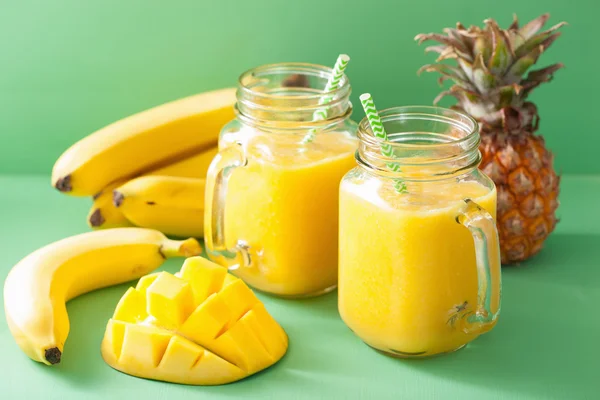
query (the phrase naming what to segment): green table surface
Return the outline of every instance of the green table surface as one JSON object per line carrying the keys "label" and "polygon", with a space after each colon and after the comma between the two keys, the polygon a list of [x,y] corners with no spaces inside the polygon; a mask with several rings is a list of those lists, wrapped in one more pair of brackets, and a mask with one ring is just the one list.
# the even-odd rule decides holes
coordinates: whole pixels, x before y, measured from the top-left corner
{"label": "green table surface", "polygon": [[[309,300],[283,300],[260,295],[268,309],[287,331],[291,343],[287,354],[276,366],[245,380],[221,387],[194,387],[139,379],[114,371],[103,362],[99,349],[105,325],[127,284],[97,291],[75,299],[68,304],[71,329],[61,364],[51,367],[30,361],[19,349],[11,337],[2,311],[0,326],[0,399],[222,399],[245,398],[282,399],[600,399],[600,317],[598,313],[600,298],[600,176],[563,176],[562,185],[560,223],[541,254],[522,266],[503,269],[503,296],[501,317],[496,328],[457,353],[425,360],[397,360],[380,355],[366,346],[345,327],[338,314],[336,293]],[[63,196],[51,189],[46,176],[0,176],[1,244],[0,276],[4,279],[10,268],[28,253],[43,245],[66,236],[86,231],[85,218],[90,200]],[[163,268],[172,272],[180,268],[181,260],[171,260]]]}

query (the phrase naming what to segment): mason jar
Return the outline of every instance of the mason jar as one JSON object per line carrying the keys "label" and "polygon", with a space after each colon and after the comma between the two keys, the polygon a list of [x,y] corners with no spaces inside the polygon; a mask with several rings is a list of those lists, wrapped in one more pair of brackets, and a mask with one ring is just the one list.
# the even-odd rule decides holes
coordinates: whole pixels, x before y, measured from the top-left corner
{"label": "mason jar", "polygon": [[[351,88],[347,77],[343,77],[337,90],[327,93],[322,92],[333,70],[324,66],[299,63],[283,63],[263,66],[247,71],[241,75],[237,92],[236,119],[223,128],[219,142],[219,152],[208,171],[205,210],[205,242],[209,258],[227,267],[236,275],[258,290],[285,297],[315,296],[332,290],[337,286],[338,253],[338,206],[339,184],[344,174],[354,166],[354,154],[357,147],[356,124],[350,120],[352,109],[349,99]],[[314,118],[319,111],[324,119]]]}
{"label": "mason jar", "polygon": [[[493,182],[477,168],[480,162],[478,123],[470,117],[457,111],[434,107],[398,107],[381,111],[380,116],[388,136],[387,143],[375,137],[366,119],[360,123],[358,133],[360,143],[356,158],[357,166],[344,177],[340,189],[339,311],[346,325],[367,344],[389,355],[400,357],[423,357],[457,350],[495,325],[500,308],[500,261],[498,236],[496,226],[496,191]],[[388,157],[382,156],[381,147],[388,144],[393,151]],[[389,168],[395,164],[400,168]]]}

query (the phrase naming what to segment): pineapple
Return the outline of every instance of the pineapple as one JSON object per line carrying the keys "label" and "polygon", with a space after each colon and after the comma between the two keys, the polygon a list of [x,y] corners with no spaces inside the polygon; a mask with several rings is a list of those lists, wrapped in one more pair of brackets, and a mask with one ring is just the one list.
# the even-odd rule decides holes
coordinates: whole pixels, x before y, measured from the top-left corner
{"label": "pineapple", "polygon": [[[447,95],[455,97],[459,103],[454,108],[465,111],[479,121],[482,141],[480,148],[482,155],[481,169],[496,182],[498,193],[498,229],[500,234],[502,263],[509,264],[525,260],[540,251],[546,238],[554,229],[557,222],[555,212],[558,206],[559,179],[553,167],[553,154],[546,148],[543,137],[535,135],[539,124],[537,106],[527,100],[529,94],[539,85],[552,80],[554,73],[564,66],[560,63],[536,70],[530,70],[540,56],[561,34],[557,30],[563,26],[564,22],[558,24],[545,31],[540,31],[550,16],[545,14],[520,27],[516,16],[508,29],[501,29],[493,19],[484,20],[485,28],[474,26],[467,28],[458,22],[455,28],[445,28],[443,34],[431,33],[418,35],[415,39],[420,43],[430,40],[437,41],[438,45],[427,47],[425,51],[439,53],[437,64],[425,65],[420,71],[441,73],[440,83],[449,78],[454,84],[435,99],[434,104]],[[438,62],[450,59],[456,60],[457,66]]]}

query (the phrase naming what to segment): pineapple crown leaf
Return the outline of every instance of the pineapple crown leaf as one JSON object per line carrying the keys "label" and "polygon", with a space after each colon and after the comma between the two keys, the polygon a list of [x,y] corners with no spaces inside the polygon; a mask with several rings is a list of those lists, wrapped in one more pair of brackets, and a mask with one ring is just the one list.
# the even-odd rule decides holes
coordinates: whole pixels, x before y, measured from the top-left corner
{"label": "pineapple crown leaf", "polygon": [[[423,66],[419,71],[437,72],[442,75],[440,82],[450,78],[457,87],[477,95],[476,101],[489,101],[493,103],[520,105],[532,89],[552,79],[554,72],[563,67],[561,63],[527,73],[530,68],[537,62],[540,56],[561,34],[558,30],[567,23],[561,22],[542,32],[544,26],[550,18],[550,14],[543,14],[520,27],[516,14],[508,29],[501,29],[494,19],[485,19],[483,28],[476,26],[466,27],[459,22],[455,28],[444,28],[444,34],[437,33],[419,34],[414,38],[420,44],[426,41],[436,41],[438,45],[426,47],[426,51],[439,53],[438,62],[448,59],[456,59],[459,67],[451,67],[446,64],[436,64]],[[456,89],[441,93],[436,100],[448,95],[456,96]],[[461,96],[457,96],[461,102]]]}
{"label": "pineapple crown leaf", "polygon": [[447,79],[454,81],[458,85],[468,90],[474,89],[464,72],[459,68],[445,64],[428,64],[420,68],[417,72],[419,75],[423,72],[437,72],[441,74],[440,83]]}
{"label": "pineapple crown leaf", "polygon": [[517,15],[514,12],[513,17],[513,21],[511,25],[510,25],[508,29],[514,31],[519,29],[519,24]]}
{"label": "pineapple crown leaf", "polygon": [[[528,39],[541,30],[550,17],[550,13],[546,13],[531,21],[519,29],[518,22],[515,27],[514,30],[518,31],[519,36],[524,40]],[[514,15],[514,21],[517,21],[516,15]]]}

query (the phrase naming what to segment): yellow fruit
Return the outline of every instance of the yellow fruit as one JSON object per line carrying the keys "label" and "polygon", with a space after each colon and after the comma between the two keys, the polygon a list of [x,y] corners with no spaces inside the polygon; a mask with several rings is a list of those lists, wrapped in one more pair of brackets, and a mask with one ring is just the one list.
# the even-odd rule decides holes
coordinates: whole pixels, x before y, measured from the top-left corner
{"label": "yellow fruit", "polygon": [[189,281],[192,288],[195,303],[200,304],[212,294],[217,292],[222,288],[224,280],[227,276],[233,276],[227,274],[227,270],[223,267],[217,264],[211,262],[205,258],[197,256],[186,259],[181,270],[181,278]]}
{"label": "yellow fruit", "polygon": [[196,342],[209,342],[215,339],[225,331],[231,319],[231,313],[228,307],[221,298],[214,294],[206,299],[203,303],[199,304],[182,326],[178,330],[178,332]]}
{"label": "yellow fruit", "polygon": [[[4,284],[4,300],[5,312],[9,328],[19,346],[33,360],[49,364],[57,364],[60,360],[69,331],[69,322],[65,302],[79,295],[96,289],[137,279],[160,266],[167,257],[198,255],[201,251],[199,243],[194,239],[176,241],[168,239],[160,232],[141,228],[116,228],[73,236],[48,245],[30,254],[12,268]],[[138,321],[144,316],[139,307],[143,300],[137,293],[129,291],[116,309],[115,317],[128,321]]]}
{"label": "yellow fruit", "polygon": [[125,118],[95,132],[76,143],[63,153],[54,166],[52,174],[52,185],[62,192],[79,196],[92,196],[98,193],[112,182],[135,176],[147,171],[169,164],[174,160],[196,153],[215,144],[222,126],[234,118],[235,89],[230,88],[200,94],[168,103]]}
{"label": "yellow fruit", "polygon": [[114,366],[126,359],[129,364],[136,366],[137,376],[151,379],[164,380],[177,383],[201,385],[215,385],[227,383],[244,378],[247,374],[241,369],[217,356],[200,346],[178,335],[172,335],[157,366],[155,366],[156,360],[159,356],[156,351],[164,346],[163,335],[166,332],[158,330],[158,335],[154,335],[150,332],[148,336],[156,341],[142,340],[145,345],[142,349],[136,343],[131,347],[138,352],[127,351],[126,356],[121,357],[126,329],[130,324],[110,319],[102,345],[102,354],[107,363]]}
{"label": "yellow fruit", "polygon": [[168,329],[177,329],[184,322],[194,309],[194,300],[190,285],[187,281],[183,280],[165,272],[161,272],[151,285],[148,288],[146,292],[147,300],[147,313],[161,322],[162,326]]}
{"label": "yellow fruit", "polygon": [[157,367],[173,335],[173,334],[165,330],[156,329],[155,327],[143,325],[127,324],[125,328],[125,332],[120,357],[123,363],[141,364],[149,365]]}
{"label": "yellow fruit", "polygon": [[218,295],[229,307],[231,314],[232,321],[234,322],[240,319],[245,314],[253,308],[255,304],[259,303],[259,301],[250,288],[245,284],[243,280],[239,279],[238,280],[228,285],[221,290]]}
{"label": "yellow fruit", "polygon": [[145,320],[148,316],[146,308],[146,297],[144,293],[133,288],[130,288],[120,300],[114,312],[113,318],[120,321],[129,322],[133,323]]}
{"label": "yellow fruit", "polygon": [[141,279],[140,277],[135,289],[139,291],[144,293],[144,297],[147,289],[154,281],[157,277],[158,277],[159,273],[154,273],[143,276]]}
{"label": "yellow fruit", "polygon": [[207,174],[208,169],[212,161],[218,152],[218,147],[215,145],[208,149],[204,150],[197,154],[157,169],[151,171],[143,175],[144,176],[156,175],[163,176],[170,176],[192,178],[205,179]]}
{"label": "yellow fruit", "polygon": [[104,188],[101,192],[94,196],[92,206],[88,214],[87,220],[90,227],[94,229],[107,229],[112,228],[133,226],[117,208],[113,205],[113,190],[125,183],[125,181],[117,181]]}
{"label": "yellow fruit", "polygon": [[[121,180],[114,183],[112,183],[95,196],[92,207],[88,215],[88,225],[94,229],[102,229],[125,226],[134,226],[113,203],[113,191],[127,182],[126,180]],[[218,147],[214,146],[210,148],[192,156],[175,162],[174,163],[143,174],[142,176],[149,176],[156,175],[195,178],[204,179],[206,175],[211,162],[218,152]],[[199,201],[204,204],[204,196]]]}
{"label": "yellow fruit", "polygon": [[287,349],[287,336],[279,324],[276,323],[270,315],[262,303],[257,303],[249,312],[242,317],[242,320],[256,333],[257,337],[272,357],[276,357]]}
{"label": "yellow fruit", "polygon": [[[243,281],[227,274],[224,268],[198,256],[186,260],[178,276],[163,272],[140,279],[136,289],[130,289],[121,300],[113,317],[108,323],[102,345],[102,354],[105,361],[114,368],[125,373],[144,378],[196,385],[216,385],[236,381],[269,367],[283,357],[288,347],[287,335]],[[146,296],[145,304],[149,317],[140,322],[140,307],[139,294]],[[133,310],[127,311],[120,308],[131,306]]]}
{"label": "yellow fruit", "polygon": [[145,176],[131,180],[114,191],[113,199],[115,205],[129,221],[140,227],[156,229],[167,234],[183,237],[185,236],[202,237],[204,224],[204,201],[205,179],[163,176]]}

